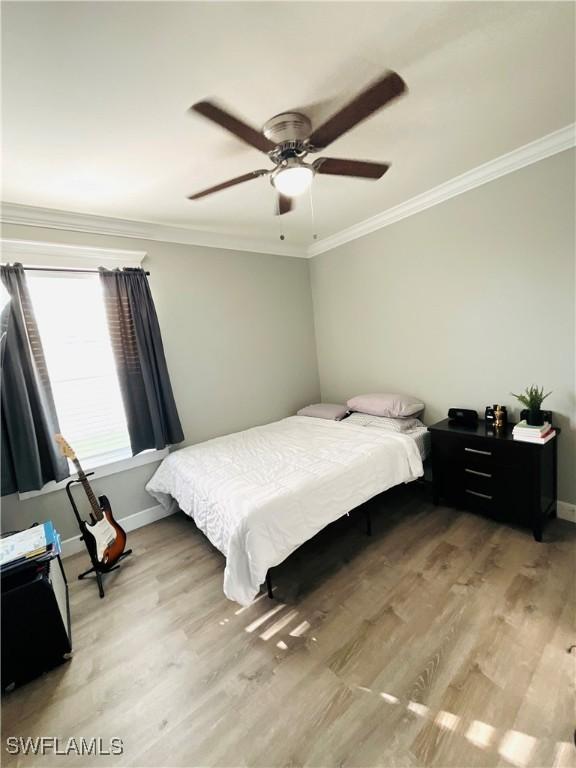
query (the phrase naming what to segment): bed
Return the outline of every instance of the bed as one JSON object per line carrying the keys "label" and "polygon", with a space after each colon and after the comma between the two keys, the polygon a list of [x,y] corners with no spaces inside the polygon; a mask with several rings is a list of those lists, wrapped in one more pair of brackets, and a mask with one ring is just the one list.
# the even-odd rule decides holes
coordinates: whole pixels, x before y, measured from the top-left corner
{"label": "bed", "polygon": [[215,547],[225,555],[224,594],[242,605],[249,605],[258,593],[270,569],[285,560],[291,553],[330,523],[376,495],[396,485],[414,480],[423,475],[424,425],[407,432],[373,428],[352,418],[339,422],[304,416],[294,416],[273,423],[214,439],[175,451],[164,460],[145,488],[167,509],[180,509],[190,516]]}

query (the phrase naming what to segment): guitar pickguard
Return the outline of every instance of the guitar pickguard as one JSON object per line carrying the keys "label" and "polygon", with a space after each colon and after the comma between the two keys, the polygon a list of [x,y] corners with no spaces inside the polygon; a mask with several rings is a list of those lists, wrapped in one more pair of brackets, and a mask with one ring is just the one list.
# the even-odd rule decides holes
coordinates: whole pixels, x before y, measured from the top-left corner
{"label": "guitar pickguard", "polygon": [[96,555],[99,562],[104,562],[106,549],[116,540],[116,532],[114,528],[105,517],[103,519],[93,524],[86,524],[87,530],[93,537],[96,547]]}

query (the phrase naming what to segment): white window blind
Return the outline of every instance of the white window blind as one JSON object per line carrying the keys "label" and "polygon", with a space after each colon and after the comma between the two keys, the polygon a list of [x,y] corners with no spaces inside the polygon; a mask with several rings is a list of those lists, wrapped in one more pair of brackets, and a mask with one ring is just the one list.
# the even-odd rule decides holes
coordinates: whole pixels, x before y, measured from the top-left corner
{"label": "white window blind", "polygon": [[90,466],[102,460],[108,461],[123,458],[131,455],[127,425],[110,341],[100,280],[98,274],[50,273],[29,273],[27,280],[45,354],[61,431],[80,459]]}

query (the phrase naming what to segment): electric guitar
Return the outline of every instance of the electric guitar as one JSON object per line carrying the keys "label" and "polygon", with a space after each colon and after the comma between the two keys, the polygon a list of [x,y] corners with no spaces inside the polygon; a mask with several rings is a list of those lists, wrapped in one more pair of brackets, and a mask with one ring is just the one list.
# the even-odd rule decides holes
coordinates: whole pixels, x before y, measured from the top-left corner
{"label": "electric guitar", "polygon": [[126,543],[126,533],[114,519],[110,504],[106,496],[101,496],[97,499],[74,451],[62,435],[56,434],[55,438],[63,455],[72,461],[76,469],[80,481],[85,491],[92,510],[90,514],[91,522],[85,524],[85,537],[86,545],[90,552],[100,564],[106,568],[113,567],[124,551]]}

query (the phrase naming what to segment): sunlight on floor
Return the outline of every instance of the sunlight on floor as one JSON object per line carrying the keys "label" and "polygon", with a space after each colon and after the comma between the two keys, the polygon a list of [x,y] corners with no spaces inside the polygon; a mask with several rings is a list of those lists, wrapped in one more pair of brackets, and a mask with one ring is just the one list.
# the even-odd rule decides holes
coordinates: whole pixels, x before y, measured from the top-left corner
{"label": "sunlight on floor", "polygon": [[411,701],[407,704],[407,710],[411,711],[421,717],[425,717],[429,711],[428,707],[417,702]]}
{"label": "sunlight on floor", "polygon": [[[497,751],[498,755],[516,768],[527,768],[534,755],[539,740],[535,737],[517,730],[500,731],[491,724],[475,719],[465,723],[460,716],[445,710],[434,712],[423,703],[411,700],[404,702],[396,696],[386,691],[375,691],[368,687],[357,685],[356,690],[372,695],[376,695],[387,705],[401,706],[408,712],[433,724],[440,730],[457,734],[478,749]],[[299,611],[295,609],[286,610],[286,604],[272,604],[266,599],[267,595],[262,594],[250,605],[236,610],[233,616],[241,616],[246,612],[255,609],[265,611],[244,626],[244,631],[251,634],[259,630],[258,639],[266,642],[275,637],[275,647],[283,652],[290,649],[290,640],[304,637],[311,628],[310,622],[306,620],[300,622],[279,640],[277,636],[289,627],[299,617]],[[574,746],[569,742],[557,742],[555,748],[555,756],[552,768],[574,768]],[[225,627],[231,621],[229,616],[218,623]],[[316,637],[309,637],[309,641],[317,642]]]}
{"label": "sunlight on floor", "polygon": [[[502,737],[498,746],[498,754],[508,762],[517,768],[527,768],[529,762],[535,751],[538,741],[535,737],[516,730],[507,730]],[[423,718],[430,718],[431,722],[441,729],[454,732],[459,729],[462,718],[454,713],[443,710],[437,712],[435,716],[429,707],[418,702],[410,700],[404,706],[405,710]],[[497,734],[497,730],[494,726],[479,720],[472,720],[464,734],[464,738],[476,747],[482,749],[487,750],[491,748]],[[574,746],[567,742],[557,742],[555,750],[555,760],[552,768],[574,768]],[[392,705],[402,704],[399,698],[387,692],[377,692],[365,686],[356,685],[355,689],[370,694],[377,695],[385,702]]]}
{"label": "sunlight on floor", "polygon": [[278,613],[283,610],[287,606],[280,604],[266,612],[265,614],[254,621],[245,627],[245,632],[252,633],[262,625],[270,618]]}
{"label": "sunlight on floor", "polygon": [[504,736],[499,747],[499,754],[513,764],[522,768],[527,765],[537,740],[533,737],[523,733],[513,730],[509,730]]}
{"label": "sunlight on floor", "polygon": [[460,717],[452,713],[445,711],[439,711],[434,721],[436,725],[445,730],[449,730],[454,731],[457,727],[460,720]]}
{"label": "sunlight on floor", "polygon": [[567,742],[559,742],[556,746],[554,762],[552,768],[571,768],[575,765],[574,754],[574,744]]}
{"label": "sunlight on floor", "polygon": [[291,637],[299,637],[304,635],[310,627],[309,621],[304,621],[289,633]]}
{"label": "sunlight on floor", "polygon": [[274,623],[267,629],[259,635],[260,639],[267,641],[276,634],[288,625],[298,615],[298,611],[293,610]]}
{"label": "sunlight on floor", "polygon": [[474,720],[471,724],[466,734],[467,739],[476,746],[483,748],[489,747],[494,737],[495,729],[491,726],[483,722],[476,720]]}

